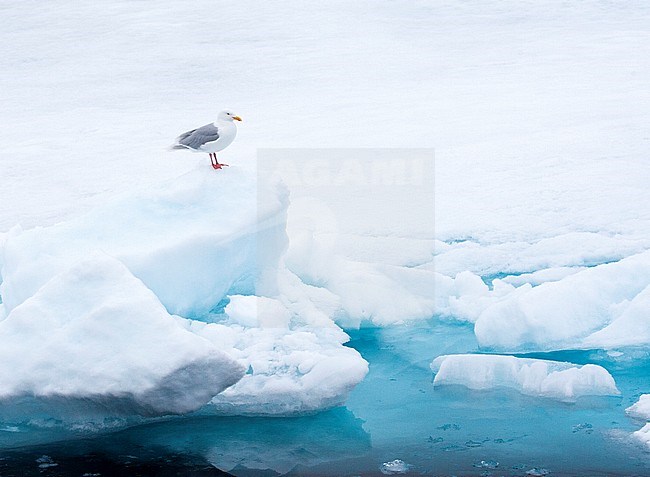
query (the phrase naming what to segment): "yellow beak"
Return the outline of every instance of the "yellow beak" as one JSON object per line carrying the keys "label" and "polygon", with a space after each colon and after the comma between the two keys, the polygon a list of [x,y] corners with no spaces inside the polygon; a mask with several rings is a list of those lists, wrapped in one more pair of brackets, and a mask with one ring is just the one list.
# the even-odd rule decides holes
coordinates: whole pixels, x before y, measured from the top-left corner
{"label": "yellow beak", "polygon": [[242,119],[238,116],[233,116],[232,120],[233,118],[233,120],[242,121]]}

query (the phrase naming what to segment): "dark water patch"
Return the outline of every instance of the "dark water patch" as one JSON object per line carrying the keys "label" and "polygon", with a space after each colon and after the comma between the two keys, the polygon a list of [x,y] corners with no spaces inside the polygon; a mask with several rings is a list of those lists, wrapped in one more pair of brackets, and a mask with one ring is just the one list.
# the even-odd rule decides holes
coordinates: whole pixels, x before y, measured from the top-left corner
{"label": "dark water patch", "polygon": [[94,441],[74,441],[0,453],[0,475],[4,477],[66,477],[70,476],[81,477],[145,476],[160,477],[221,477],[233,475],[218,469],[199,456],[171,453],[163,448],[127,448],[117,445],[112,449],[103,446],[100,451]]}

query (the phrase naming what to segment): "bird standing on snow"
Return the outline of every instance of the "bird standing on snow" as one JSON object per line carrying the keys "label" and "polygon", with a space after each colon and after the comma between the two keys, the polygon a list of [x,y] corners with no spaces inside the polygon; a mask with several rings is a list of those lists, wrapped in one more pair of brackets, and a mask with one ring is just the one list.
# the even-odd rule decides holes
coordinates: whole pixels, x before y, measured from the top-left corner
{"label": "bird standing on snow", "polygon": [[184,133],[178,137],[171,149],[188,149],[194,152],[205,152],[209,153],[213,169],[220,169],[228,164],[223,164],[218,162],[216,153],[224,149],[232,143],[236,136],[237,130],[234,121],[242,121],[241,118],[228,110],[223,110],[218,114],[217,121]]}

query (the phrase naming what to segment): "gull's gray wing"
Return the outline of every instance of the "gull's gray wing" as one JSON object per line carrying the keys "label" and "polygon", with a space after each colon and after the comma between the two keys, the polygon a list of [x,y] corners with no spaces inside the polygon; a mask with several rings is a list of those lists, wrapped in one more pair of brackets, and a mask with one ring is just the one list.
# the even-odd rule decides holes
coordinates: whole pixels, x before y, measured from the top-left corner
{"label": "gull's gray wing", "polygon": [[210,123],[201,127],[184,133],[179,136],[176,141],[176,147],[195,149],[199,149],[203,145],[207,143],[216,141],[219,137],[219,129],[212,123]]}

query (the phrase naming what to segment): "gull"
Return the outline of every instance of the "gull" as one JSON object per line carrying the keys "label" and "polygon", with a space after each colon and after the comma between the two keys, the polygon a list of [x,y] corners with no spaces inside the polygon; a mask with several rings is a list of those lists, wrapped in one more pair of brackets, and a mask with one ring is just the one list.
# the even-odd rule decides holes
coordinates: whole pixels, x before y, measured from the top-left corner
{"label": "gull", "polygon": [[229,165],[218,162],[216,153],[224,149],[232,143],[235,138],[237,131],[236,125],[233,121],[243,121],[240,117],[228,110],[223,110],[218,114],[217,121],[186,132],[176,138],[176,142],[172,145],[172,149],[188,149],[194,152],[205,152],[209,153],[213,169],[223,169],[221,167]]}

